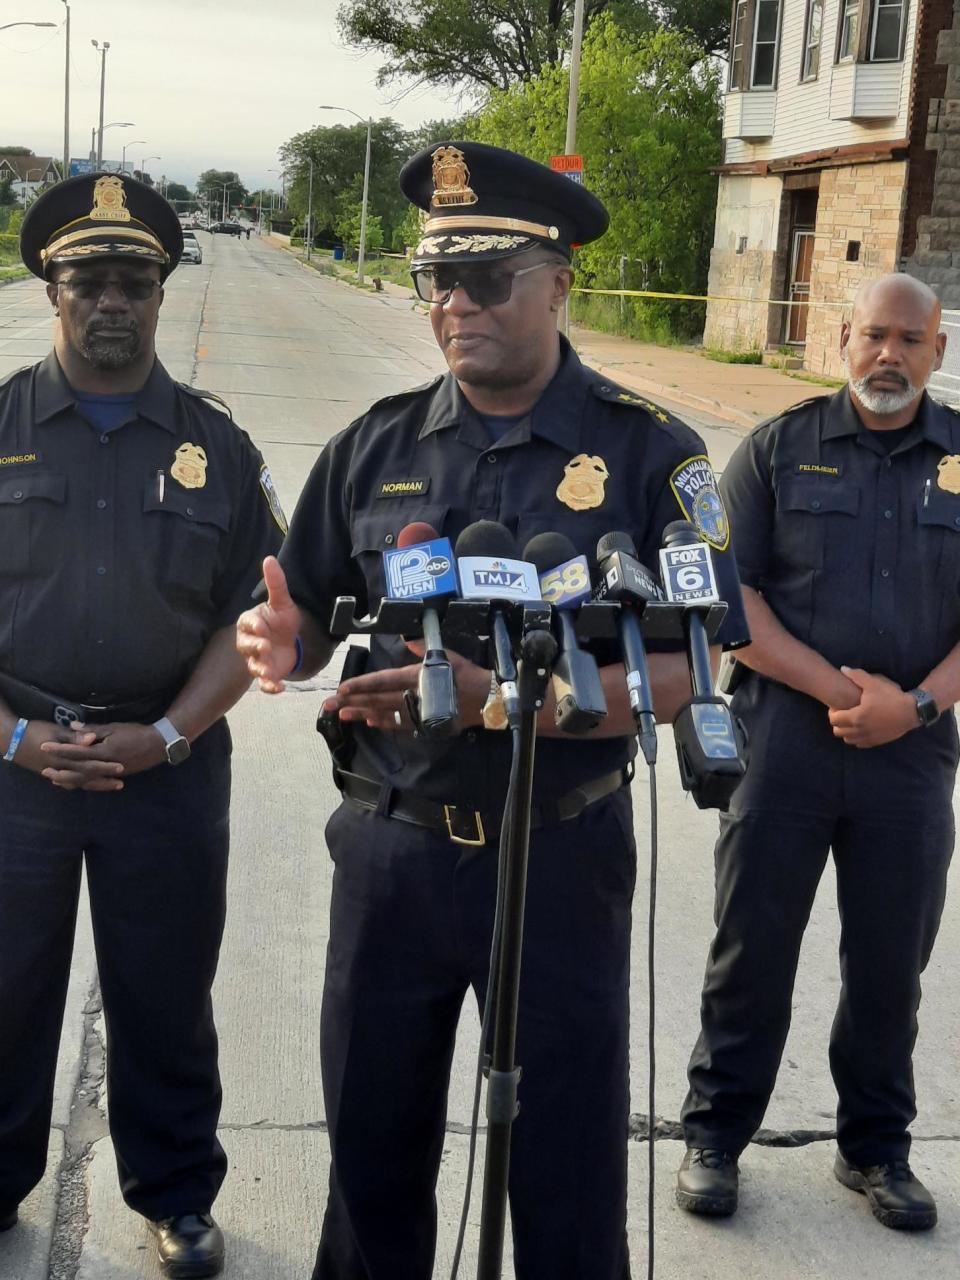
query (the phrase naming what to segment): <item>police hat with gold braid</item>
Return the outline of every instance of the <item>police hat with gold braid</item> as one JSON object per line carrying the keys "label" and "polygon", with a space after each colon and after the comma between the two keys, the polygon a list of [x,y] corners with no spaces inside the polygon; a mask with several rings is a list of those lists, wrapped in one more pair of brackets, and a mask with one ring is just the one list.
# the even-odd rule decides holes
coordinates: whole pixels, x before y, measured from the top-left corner
{"label": "police hat with gold braid", "polygon": [[448,141],[432,144],[407,161],[400,174],[400,187],[409,200],[428,214],[411,264],[416,266],[491,260],[508,257],[539,245],[548,246],[569,257],[572,249],[602,236],[610,219],[598,197],[569,179],[524,156],[496,147],[468,141]]}
{"label": "police hat with gold braid", "polygon": [[20,235],[20,251],[23,262],[34,275],[48,280],[53,264],[80,263],[112,256],[159,264],[164,279],[179,263],[183,245],[182,230],[171,204],[150,187],[125,174],[95,173],[69,179],[50,188],[31,205],[23,220]]}

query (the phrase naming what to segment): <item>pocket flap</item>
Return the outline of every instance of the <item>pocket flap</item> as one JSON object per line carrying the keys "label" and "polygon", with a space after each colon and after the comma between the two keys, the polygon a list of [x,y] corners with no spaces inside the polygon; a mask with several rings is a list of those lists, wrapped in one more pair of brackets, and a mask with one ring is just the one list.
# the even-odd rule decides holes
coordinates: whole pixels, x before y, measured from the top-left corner
{"label": "pocket flap", "polygon": [[779,486],[777,498],[779,510],[802,511],[815,515],[836,513],[858,515],[860,503],[860,490],[854,486],[835,482],[827,483],[796,479],[784,479]]}
{"label": "pocket flap", "polygon": [[0,503],[13,505],[27,500],[38,499],[61,503],[65,500],[66,486],[66,476],[55,472],[32,472],[18,475],[14,474],[0,478]]}
{"label": "pocket flap", "polygon": [[200,491],[187,491],[167,484],[161,500],[156,481],[151,481],[144,492],[143,512],[159,511],[175,514],[188,521],[215,526],[224,532],[229,532],[231,525],[229,505]]}
{"label": "pocket flap", "polygon": [[373,552],[381,553],[396,547],[399,532],[414,520],[428,524],[438,531],[437,537],[445,536],[442,531],[449,509],[449,505],[419,505],[413,509],[396,507],[391,509],[388,502],[376,510],[357,513],[351,520],[352,556]]}
{"label": "pocket flap", "polygon": [[933,487],[931,490],[921,497],[918,503],[918,523],[922,526],[936,526],[948,528],[960,533],[960,496]]}

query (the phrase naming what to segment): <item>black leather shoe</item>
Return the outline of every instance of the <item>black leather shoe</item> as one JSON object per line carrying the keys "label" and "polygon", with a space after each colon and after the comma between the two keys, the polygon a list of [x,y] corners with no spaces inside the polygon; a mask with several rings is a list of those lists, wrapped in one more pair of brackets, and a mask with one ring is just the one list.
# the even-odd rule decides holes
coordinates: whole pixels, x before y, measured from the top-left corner
{"label": "black leather shoe", "polygon": [[738,1199],[738,1166],[736,1157],[728,1152],[716,1149],[688,1148],[677,1175],[676,1201],[680,1207],[692,1213],[721,1217],[731,1215],[736,1211]]}
{"label": "black leather shoe", "polygon": [[14,1209],[10,1212],[0,1212],[0,1233],[6,1232],[14,1227],[18,1221],[18,1210]]}
{"label": "black leather shoe", "polygon": [[899,1159],[886,1164],[869,1167],[860,1167],[850,1164],[838,1151],[834,1168],[835,1177],[845,1186],[866,1196],[874,1217],[886,1227],[902,1230],[927,1230],[937,1224],[937,1210],[933,1196],[912,1172],[907,1160]]}
{"label": "black leather shoe", "polygon": [[195,1278],[215,1276],[222,1270],[224,1259],[224,1241],[222,1232],[209,1214],[187,1214],[172,1218],[150,1223],[151,1229],[157,1237],[159,1262],[163,1273],[174,1280],[191,1280]]}

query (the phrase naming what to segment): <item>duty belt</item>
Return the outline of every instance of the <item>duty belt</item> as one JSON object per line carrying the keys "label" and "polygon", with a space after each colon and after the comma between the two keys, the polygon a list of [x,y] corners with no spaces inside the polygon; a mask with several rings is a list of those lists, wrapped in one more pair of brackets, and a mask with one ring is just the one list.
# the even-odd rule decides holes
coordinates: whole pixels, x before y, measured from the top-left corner
{"label": "duty belt", "polygon": [[163,714],[169,706],[176,691],[152,694],[142,698],[120,703],[92,705],[48,692],[18,679],[0,670],[0,695],[17,715],[25,718],[52,721],[65,727],[75,720],[85,723],[151,722]]}
{"label": "duty belt", "polygon": [[[497,836],[503,815],[435,801],[393,788],[389,785],[335,767],[334,781],[344,796],[361,807],[379,812],[386,817],[419,826],[444,831],[453,843],[480,847]],[[538,828],[578,817],[588,806],[618,790],[633,778],[632,765],[584,782],[564,796],[534,804],[531,813],[531,828]]]}

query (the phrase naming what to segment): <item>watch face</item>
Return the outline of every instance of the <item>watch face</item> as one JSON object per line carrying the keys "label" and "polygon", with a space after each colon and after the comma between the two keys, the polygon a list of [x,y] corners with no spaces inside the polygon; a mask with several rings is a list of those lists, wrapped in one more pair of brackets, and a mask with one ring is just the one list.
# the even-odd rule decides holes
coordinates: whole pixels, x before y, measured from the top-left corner
{"label": "watch face", "polygon": [[168,762],[172,765],[178,765],[190,757],[190,746],[186,738],[181,736],[167,745],[167,756]]}
{"label": "watch face", "polygon": [[926,690],[918,689],[913,692],[917,707],[917,711],[920,724],[924,727],[930,726],[939,719],[939,709],[933,695]]}

